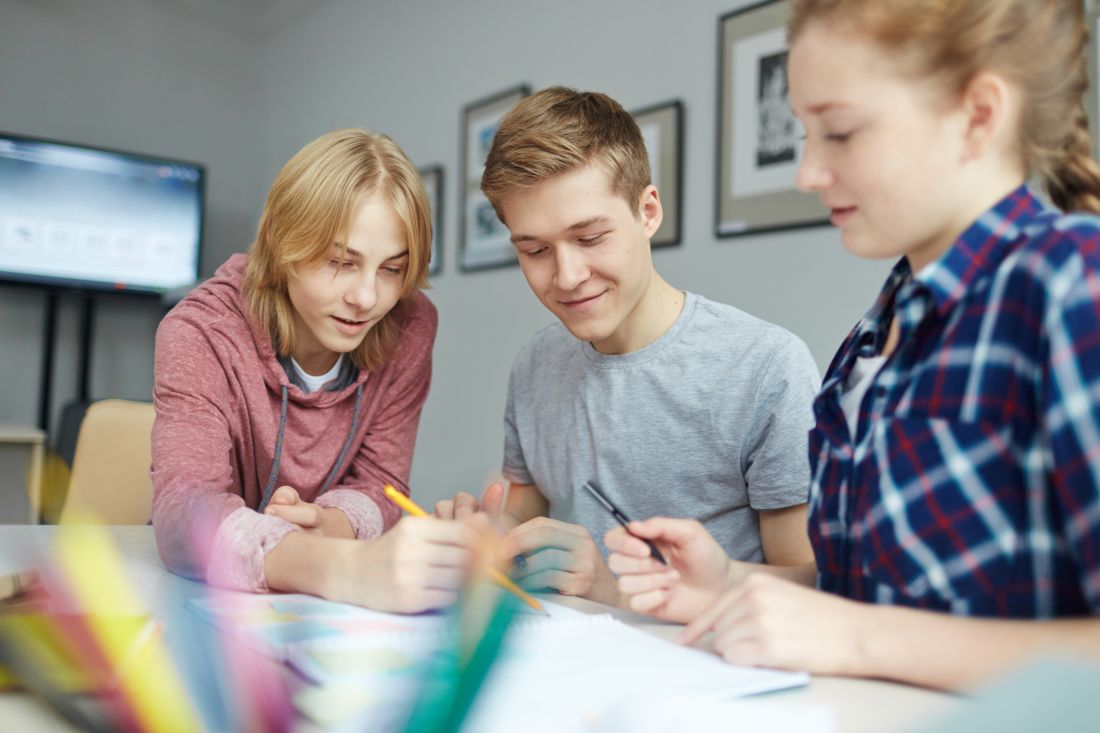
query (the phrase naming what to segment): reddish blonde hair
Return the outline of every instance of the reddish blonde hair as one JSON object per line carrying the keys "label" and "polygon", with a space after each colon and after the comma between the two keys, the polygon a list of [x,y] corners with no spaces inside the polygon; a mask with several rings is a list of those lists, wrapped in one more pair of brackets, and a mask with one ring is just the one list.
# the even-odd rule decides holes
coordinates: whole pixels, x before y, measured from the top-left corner
{"label": "reddish blonde hair", "polygon": [[[334,241],[343,241],[345,250],[351,215],[365,196],[384,195],[403,224],[410,258],[402,285],[400,300],[406,299],[418,288],[426,288],[432,237],[432,226],[428,199],[416,168],[388,136],[356,129],[332,131],[310,142],[291,158],[278,173],[268,194],[255,241],[250,250],[242,288],[253,319],[270,334],[277,353],[285,356],[293,350],[296,337],[287,281],[290,268],[299,264],[312,265],[323,259]],[[394,308],[368,331],[362,343],[350,355],[357,367],[368,372],[378,367],[386,360],[398,335]]]}
{"label": "reddish blonde hair", "polygon": [[649,161],[643,138],[635,119],[613,99],[604,94],[554,86],[540,91],[519,101],[504,117],[497,128],[481,180],[481,189],[503,222],[502,205],[509,197],[546,179],[591,164],[601,164],[609,172],[611,192],[624,198],[633,212],[638,213],[642,191],[652,182]]}
{"label": "reddish blonde hair", "polygon": [[1024,95],[1018,129],[1018,149],[1029,174],[1043,180],[1052,201],[1064,211],[1080,210],[1100,213],[1100,168],[1092,157],[1092,144],[1083,99],[1088,83],[1084,50],[1087,39],[1082,0],[792,0],[788,34],[792,45],[811,21],[831,22],[864,33],[897,58],[904,72],[939,82],[948,93],[960,94],[975,75],[983,71],[997,72]]}

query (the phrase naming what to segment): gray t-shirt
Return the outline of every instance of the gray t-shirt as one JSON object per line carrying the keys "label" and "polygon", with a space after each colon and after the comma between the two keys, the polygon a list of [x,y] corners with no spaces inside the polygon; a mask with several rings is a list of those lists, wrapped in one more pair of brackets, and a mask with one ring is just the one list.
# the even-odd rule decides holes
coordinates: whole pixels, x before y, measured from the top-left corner
{"label": "gray t-shirt", "polygon": [[773,510],[807,502],[809,478],[806,436],[813,423],[812,401],[821,383],[817,367],[804,343],[788,331],[729,306],[687,292],[683,311],[674,325],[656,341],[632,354],[603,355],[556,323],[538,332],[521,350],[511,372],[505,418],[504,478],[515,483],[535,484],[549,502],[550,517],[586,527],[604,555],[603,535],[617,523],[581,486],[590,479],[631,519],[665,516],[699,519],[733,559],[763,561],[757,510]]}

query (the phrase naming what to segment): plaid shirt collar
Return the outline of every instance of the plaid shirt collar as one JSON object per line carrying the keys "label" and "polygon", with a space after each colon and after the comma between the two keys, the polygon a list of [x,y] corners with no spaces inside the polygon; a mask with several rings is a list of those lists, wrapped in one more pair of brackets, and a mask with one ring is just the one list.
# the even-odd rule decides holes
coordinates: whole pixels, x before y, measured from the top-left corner
{"label": "plaid shirt collar", "polygon": [[821,402],[830,396],[837,401],[857,358],[873,356],[880,353],[887,336],[892,315],[898,318],[903,334],[914,328],[932,311],[944,319],[974,283],[991,275],[1021,239],[1021,231],[1042,214],[1056,215],[1057,211],[1045,204],[1026,183],[1009,194],[970,225],[940,258],[913,275],[907,258],[903,257],[896,263],[875,302],[855,327],[838,352],[830,371],[834,374],[823,385],[814,409],[819,418],[829,410]]}
{"label": "plaid shirt collar", "polygon": [[1020,186],[972,223],[943,255],[913,276],[907,258],[903,257],[896,263],[875,302],[855,328],[842,351],[854,351],[854,356],[872,356],[880,351],[887,334],[891,314],[904,311],[916,300],[926,301],[925,311],[933,308],[940,317],[945,317],[968,289],[978,280],[992,274],[1020,239],[1021,231],[1042,213],[1058,213],[1042,201],[1025,183]]}

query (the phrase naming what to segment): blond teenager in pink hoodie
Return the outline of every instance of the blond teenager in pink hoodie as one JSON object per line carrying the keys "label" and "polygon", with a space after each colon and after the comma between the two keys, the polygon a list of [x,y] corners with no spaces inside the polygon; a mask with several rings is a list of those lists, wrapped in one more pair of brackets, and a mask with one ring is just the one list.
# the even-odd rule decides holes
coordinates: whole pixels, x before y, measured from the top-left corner
{"label": "blond teenager in pink hoodie", "polygon": [[171,571],[231,588],[304,592],[385,610],[411,612],[450,604],[462,583],[479,527],[472,523],[406,518],[381,493],[387,482],[405,491],[421,408],[428,393],[437,317],[435,308],[419,289],[425,287],[432,235],[428,201],[412,163],[388,137],[359,130],[341,130],[325,134],[302,149],[279,172],[268,195],[255,242],[247,255],[234,255],[165,317],[156,338],[153,447],[153,519],[160,556]]}

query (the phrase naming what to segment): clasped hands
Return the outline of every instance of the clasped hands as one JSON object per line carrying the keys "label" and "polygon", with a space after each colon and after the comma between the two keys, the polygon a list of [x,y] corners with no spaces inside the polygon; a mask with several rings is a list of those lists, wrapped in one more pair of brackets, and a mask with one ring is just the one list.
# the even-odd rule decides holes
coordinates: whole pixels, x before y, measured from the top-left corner
{"label": "clasped hands", "polygon": [[462,491],[451,500],[437,502],[435,514],[442,519],[465,520],[484,513],[504,536],[499,551],[504,557],[522,556],[524,562],[515,564],[510,575],[526,590],[551,590],[562,594],[581,597],[611,605],[622,605],[623,597],[612,574],[590,534],[584,527],[541,516],[519,523],[504,511],[504,486],[495,482],[486,489],[480,502],[471,494]]}

